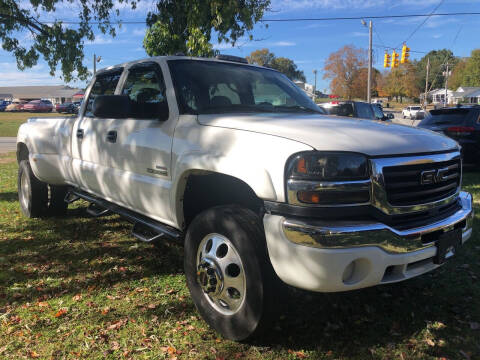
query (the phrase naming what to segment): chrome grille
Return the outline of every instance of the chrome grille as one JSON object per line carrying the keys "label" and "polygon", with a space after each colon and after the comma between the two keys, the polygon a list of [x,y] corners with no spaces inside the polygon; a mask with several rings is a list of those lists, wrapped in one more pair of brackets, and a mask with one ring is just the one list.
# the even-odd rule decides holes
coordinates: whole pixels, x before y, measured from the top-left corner
{"label": "chrome grille", "polygon": [[448,161],[442,161],[438,162],[406,165],[383,167],[383,173],[386,193],[388,202],[394,206],[405,206],[423,204],[434,202],[443,199],[456,193],[460,185],[461,177],[461,164],[460,159],[456,158]]}

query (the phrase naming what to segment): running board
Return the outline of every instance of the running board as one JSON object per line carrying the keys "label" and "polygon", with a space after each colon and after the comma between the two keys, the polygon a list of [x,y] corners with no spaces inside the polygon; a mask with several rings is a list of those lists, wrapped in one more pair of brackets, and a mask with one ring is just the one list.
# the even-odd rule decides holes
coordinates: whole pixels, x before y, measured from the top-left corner
{"label": "running board", "polygon": [[86,210],[87,213],[93,217],[100,217],[106,215],[110,213],[110,210],[108,209],[99,207],[98,205],[94,203],[90,203]]}
{"label": "running board", "polygon": [[152,242],[164,238],[168,238],[180,241],[182,238],[182,232],[172,227],[151,219],[145,216],[95,196],[78,189],[72,189],[67,195],[67,197],[71,196],[70,199],[83,199],[100,208],[99,211],[104,213],[109,212],[115,213],[126,219],[130,222],[134,224],[132,231],[132,235],[138,239],[145,242]]}

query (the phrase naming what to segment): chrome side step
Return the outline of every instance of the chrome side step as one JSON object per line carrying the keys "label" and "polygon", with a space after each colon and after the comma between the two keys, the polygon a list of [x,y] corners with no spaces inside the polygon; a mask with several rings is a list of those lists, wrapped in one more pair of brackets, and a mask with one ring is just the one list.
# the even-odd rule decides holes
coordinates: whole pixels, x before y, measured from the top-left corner
{"label": "chrome side step", "polygon": [[78,189],[71,189],[65,198],[72,202],[79,199],[83,199],[91,203],[87,210],[90,215],[97,217],[109,213],[116,213],[130,222],[134,225],[132,229],[132,235],[143,242],[153,242],[163,238],[169,238],[173,240],[181,241],[184,233],[172,227],[151,219],[145,216],[110,202]]}

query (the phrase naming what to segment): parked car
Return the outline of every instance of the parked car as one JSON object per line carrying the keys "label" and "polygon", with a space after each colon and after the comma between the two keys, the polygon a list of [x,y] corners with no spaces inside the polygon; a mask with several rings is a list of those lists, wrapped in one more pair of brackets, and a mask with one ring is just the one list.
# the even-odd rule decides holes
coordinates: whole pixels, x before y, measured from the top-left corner
{"label": "parked car", "polygon": [[[17,137],[18,185],[20,209],[26,217],[36,217],[66,213],[67,203],[82,199],[90,203],[87,212],[96,217],[113,212],[133,222],[132,234],[140,240],[151,243],[174,239],[184,242],[183,260],[186,282],[196,308],[207,323],[228,339],[243,340],[267,328],[268,320],[279,319],[275,314],[285,285],[317,292],[340,292],[402,281],[436,269],[457,252],[472,233],[473,214],[471,194],[461,190],[460,148],[454,140],[427,130],[399,125],[322,115],[311,99],[284,75],[275,70],[247,64],[245,60],[230,56],[220,56],[216,59],[164,56],[126,63],[98,71],[86,91],[87,99],[78,116],[29,120],[20,126]],[[373,111],[370,104],[352,103],[336,107],[353,109],[366,116]],[[430,281],[447,287],[456,285],[432,277]],[[271,104],[258,99],[272,98]]]}
{"label": "parked car", "polygon": [[421,106],[408,106],[402,110],[402,115],[405,120],[405,118],[414,119],[417,112],[422,110]]}
{"label": "parked car", "polygon": [[480,164],[480,106],[463,106],[454,108],[445,108],[430,110],[429,114],[419,123],[418,127],[427,129],[441,133],[457,141],[461,146],[464,162],[470,164]]}
{"label": "parked car", "polygon": [[388,116],[384,115],[383,110],[376,104],[369,104],[365,102],[355,101],[334,101],[329,103],[319,104],[320,107],[326,110],[328,114],[332,115],[341,116],[353,117],[357,118],[375,120],[385,120],[393,118],[393,113]]}
{"label": "parked car", "polygon": [[53,105],[50,100],[33,100],[23,106],[23,110],[25,111],[32,112],[52,112],[53,108]]}
{"label": "parked car", "polygon": [[67,103],[60,104],[56,104],[55,107],[56,112],[61,113],[67,113],[71,114],[76,113],[76,106],[74,103],[70,102],[65,102]]}
{"label": "parked car", "polygon": [[372,107],[375,119],[376,120],[387,121],[391,121],[394,117],[395,116],[391,113],[385,114],[381,105],[382,104],[376,103],[372,103],[371,105]]}
{"label": "parked car", "polygon": [[373,99],[371,103],[374,104],[375,104],[379,105],[382,110],[383,110],[383,100],[379,99]]}
{"label": "parked car", "polygon": [[75,101],[77,102],[73,102],[74,108],[74,113],[77,114],[78,114],[80,108],[82,104],[82,101]]}
{"label": "parked car", "polygon": [[6,108],[10,103],[11,105],[11,101],[0,101],[0,112],[6,111],[5,110]]}
{"label": "parked car", "polygon": [[23,111],[23,109],[24,105],[28,102],[21,100],[15,100],[11,102],[5,109],[6,112],[14,112]]}

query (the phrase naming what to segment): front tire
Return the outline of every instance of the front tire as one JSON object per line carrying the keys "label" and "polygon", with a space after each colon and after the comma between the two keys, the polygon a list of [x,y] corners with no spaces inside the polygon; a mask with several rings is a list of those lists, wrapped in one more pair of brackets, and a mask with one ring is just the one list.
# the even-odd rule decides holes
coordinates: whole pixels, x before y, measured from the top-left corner
{"label": "front tire", "polygon": [[18,192],[21,211],[27,218],[36,218],[46,214],[48,202],[48,188],[46,184],[37,179],[33,173],[28,160],[22,160],[20,163],[18,173]]}
{"label": "front tire", "polygon": [[198,215],[189,226],[185,241],[184,265],[187,284],[194,302],[199,312],[206,322],[226,338],[233,340],[243,340],[260,332],[271,319],[275,308],[273,300],[275,293],[273,285],[279,281],[275,274],[268,257],[263,227],[260,218],[250,210],[234,205],[211,208]]}

